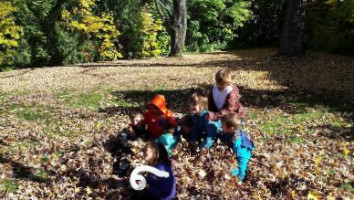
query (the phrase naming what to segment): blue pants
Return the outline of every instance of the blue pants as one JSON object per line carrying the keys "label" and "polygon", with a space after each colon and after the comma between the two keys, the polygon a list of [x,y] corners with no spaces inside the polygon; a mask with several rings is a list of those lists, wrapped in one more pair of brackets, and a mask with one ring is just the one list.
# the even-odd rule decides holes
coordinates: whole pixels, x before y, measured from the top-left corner
{"label": "blue pants", "polygon": [[236,158],[238,163],[238,167],[232,171],[232,175],[234,176],[238,176],[238,178],[243,181],[246,176],[247,165],[251,156],[251,151],[246,148],[242,147],[240,148],[238,148],[236,154]]}

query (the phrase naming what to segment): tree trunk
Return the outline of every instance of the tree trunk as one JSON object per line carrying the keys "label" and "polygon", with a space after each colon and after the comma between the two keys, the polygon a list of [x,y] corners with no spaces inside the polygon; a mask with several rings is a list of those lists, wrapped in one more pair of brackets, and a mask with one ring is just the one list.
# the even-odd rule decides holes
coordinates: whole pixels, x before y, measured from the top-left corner
{"label": "tree trunk", "polygon": [[187,26],[187,13],[186,0],[173,0],[173,6],[174,10],[173,14],[173,18],[171,21],[170,27],[169,29],[169,33],[171,37],[171,49],[170,56],[182,56],[183,49],[185,41]]}
{"label": "tree trunk", "polygon": [[303,53],[303,45],[302,40],[304,25],[304,17],[305,13],[304,8],[304,4],[303,0],[286,0],[286,8],[285,19],[281,35],[279,53],[283,55],[295,56]]}

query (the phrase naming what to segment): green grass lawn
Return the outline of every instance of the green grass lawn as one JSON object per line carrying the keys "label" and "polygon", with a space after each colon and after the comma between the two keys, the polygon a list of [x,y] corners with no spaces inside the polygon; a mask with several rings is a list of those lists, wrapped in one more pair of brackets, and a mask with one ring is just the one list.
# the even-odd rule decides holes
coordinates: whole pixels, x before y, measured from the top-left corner
{"label": "green grass lawn", "polygon": [[[0,73],[0,85],[8,85],[1,88],[0,99],[0,195],[8,199],[21,199],[38,198],[47,199],[128,198],[131,194],[125,181],[112,174],[114,159],[120,156],[113,153],[107,145],[127,126],[129,111],[138,108],[144,110],[148,101],[156,94],[166,95],[167,106],[180,115],[188,111],[188,97],[194,91],[207,88],[213,84],[215,71],[228,66],[236,75],[235,82],[239,85],[243,103],[247,109],[245,130],[249,133],[256,145],[249,167],[250,175],[242,186],[237,185],[237,180],[228,177],[229,171],[236,166],[231,162],[232,156],[225,156],[221,159],[223,152],[228,155],[228,150],[220,145],[206,155],[200,153],[193,155],[189,146],[182,142],[175,152],[174,165],[177,181],[179,199],[200,198],[234,199],[238,198],[267,199],[299,199],[310,198],[312,194],[319,199],[354,199],[354,177],[352,172],[354,151],[353,146],[353,81],[348,77],[353,72],[334,73],[332,64],[350,65],[354,60],[347,57],[309,53],[294,62],[293,58],[273,58],[274,49],[255,49],[213,54],[199,54],[187,55],[182,59],[165,58],[137,61],[121,61],[106,67],[72,67],[35,69],[25,76],[21,74],[21,70]],[[140,141],[132,147],[135,154],[131,157],[140,161],[139,152],[144,144]],[[316,64],[319,60],[326,65],[321,73]],[[200,170],[204,170],[207,174],[205,179],[197,175]],[[332,77],[324,82],[315,82],[322,77]],[[139,65],[148,67],[129,67],[129,64]],[[46,79],[38,81],[39,76]],[[341,80],[340,84],[334,84]]]}

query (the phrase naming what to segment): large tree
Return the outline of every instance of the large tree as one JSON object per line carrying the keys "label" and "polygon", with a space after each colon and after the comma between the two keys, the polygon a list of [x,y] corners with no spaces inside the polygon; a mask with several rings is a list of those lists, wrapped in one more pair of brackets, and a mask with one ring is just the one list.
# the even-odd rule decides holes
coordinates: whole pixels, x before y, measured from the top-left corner
{"label": "large tree", "polygon": [[186,0],[154,0],[157,10],[162,19],[164,25],[171,38],[171,47],[170,56],[181,56],[183,49],[186,35],[187,27],[187,11]]}
{"label": "large tree", "polygon": [[305,13],[304,8],[304,0],[286,0],[285,4],[286,10],[284,23],[281,35],[279,53],[283,55],[288,55],[292,56],[297,55],[303,53],[303,41],[302,41],[304,25],[304,17]]}

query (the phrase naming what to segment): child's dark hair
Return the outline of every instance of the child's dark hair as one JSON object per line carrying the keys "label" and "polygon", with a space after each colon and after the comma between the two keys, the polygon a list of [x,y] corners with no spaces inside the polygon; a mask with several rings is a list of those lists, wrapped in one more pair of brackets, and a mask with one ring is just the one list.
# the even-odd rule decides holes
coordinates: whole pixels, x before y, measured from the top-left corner
{"label": "child's dark hair", "polygon": [[166,128],[166,132],[169,133],[175,133],[177,129],[177,127],[170,125],[169,124]]}
{"label": "child's dark hair", "polygon": [[203,109],[208,109],[208,101],[207,97],[206,97],[202,95],[197,93],[193,93],[190,97],[189,100],[189,104],[199,104],[202,108]]}
{"label": "child's dark hair", "polygon": [[235,113],[229,113],[231,114],[227,114],[221,117],[221,121],[227,128],[234,127],[234,128],[239,129],[241,122],[240,124],[240,120],[237,114]]}
{"label": "child's dark hair", "polygon": [[151,141],[150,141],[145,145],[144,150],[145,152],[148,149],[152,149],[155,154],[156,154],[157,162],[158,163],[163,162],[164,164],[171,165],[171,162],[169,158],[168,153],[166,149],[163,144],[159,143],[157,143],[157,144]]}
{"label": "child's dark hair", "polygon": [[143,117],[143,115],[141,111],[142,110],[134,110],[130,112],[129,115],[130,120],[133,120],[137,117]]}

